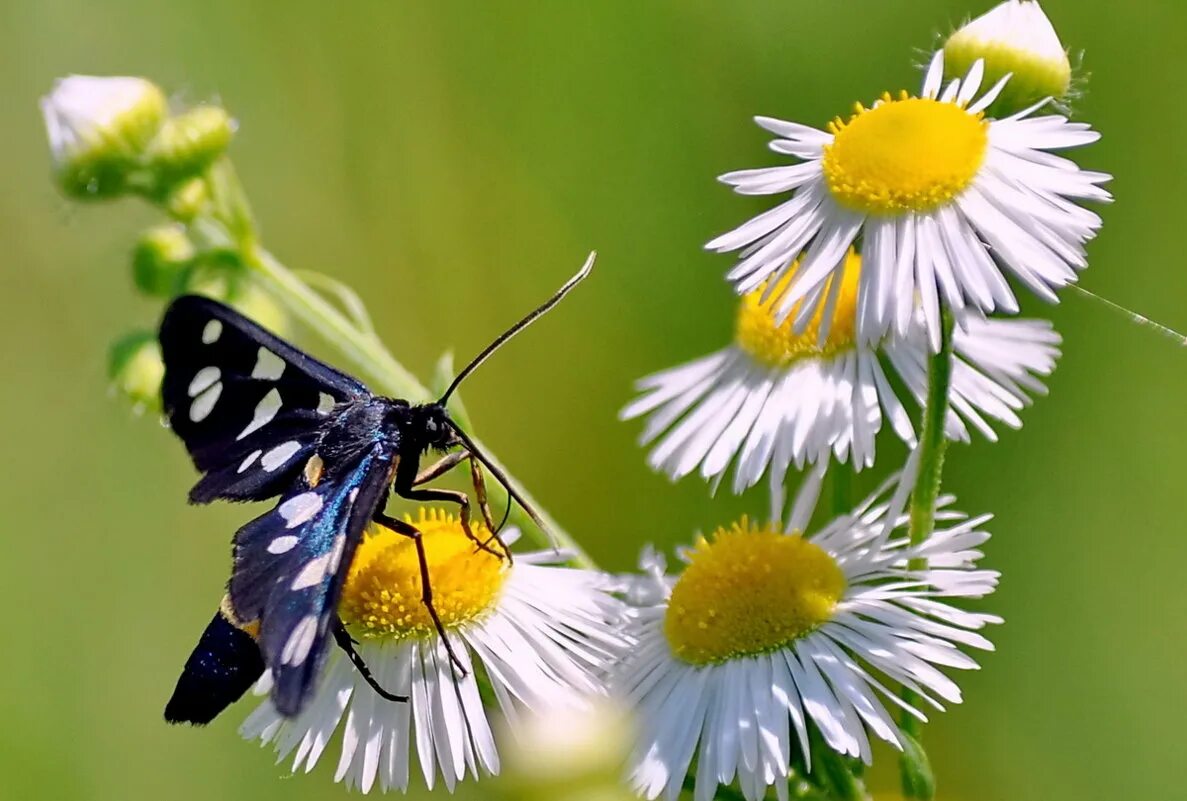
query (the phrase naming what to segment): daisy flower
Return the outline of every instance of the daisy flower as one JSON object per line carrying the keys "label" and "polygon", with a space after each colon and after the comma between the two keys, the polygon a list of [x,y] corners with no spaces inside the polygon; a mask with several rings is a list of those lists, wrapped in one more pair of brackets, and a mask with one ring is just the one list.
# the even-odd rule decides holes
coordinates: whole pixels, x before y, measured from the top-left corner
{"label": "daisy flower", "polygon": [[[821,337],[824,310],[818,311],[805,330],[797,334],[790,318],[779,323],[775,294],[761,286],[740,299],[733,344],[710,355],[642,379],[637,385],[642,394],[621,412],[623,419],[648,415],[641,442],[656,442],[648,457],[652,467],[678,479],[696,470],[716,484],[734,463],[733,490],[739,492],[755,484],[768,468],[781,478],[792,465],[798,468],[834,457],[859,469],[874,464],[876,436],[886,416],[896,434],[913,447],[916,433],[883,364],[920,406],[926,397],[928,346],[923,313],[917,307],[902,335],[890,335],[878,344],[862,344],[856,334],[860,287],[865,274],[861,257],[850,251],[839,274],[828,332]],[[984,319],[966,315],[954,332],[954,359],[946,433],[950,439],[967,441],[972,427],[991,440],[997,439],[989,421],[1020,427],[1019,410],[1029,403],[1029,394],[1046,392],[1039,378],[1053,371],[1060,339],[1047,321]],[[796,271],[780,279],[785,284],[795,278]]]}
{"label": "daisy flower", "polygon": [[[940,350],[940,306],[1012,313],[1019,309],[1006,272],[1044,299],[1055,302],[1055,290],[1073,281],[1086,264],[1084,245],[1100,228],[1100,218],[1074,201],[1112,199],[1100,186],[1110,175],[1082,170],[1074,163],[1048,151],[1083,146],[1100,138],[1088,126],[1057,115],[1034,116],[1041,103],[1002,120],[988,120],[982,115],[1008,83],[1007,75],[978,97],[985,65],[977,60],[963,78],[943,85],[944,55],[940,50],[931,62],[919,97],[886,94],[869,109],[858,104],[849,120],[834,119],[827,132],[791,122],[758,116],[757,123],[778,136],[770,148],[801,160],[795,165],[730,172],[720,178],[741,194],[792,194],[789,199],[706,244],[717,252],[742,251],[728,277],[742,294],[764,285],[778,288],[777,314],[781,320],[792,316],[802,331],[822,305],[830,307],[843,284],[847,250],[858,241],[865,260],[857,294],[856,330],[861,341],[879,340],[889,331],[906,334],[920,305],[932,350]],[[802,255],[802,266],[783,282]]]}
{"label": "daisy flower", "polygon": [[[905,541],[902,487],[886,502],[893,480],[851,513],[810,534],[801,532],[815,499],[794,504],[800,513],[785,534],[777,524],[758,525],[745,518],[697,541],[681,555],[685,565],[680,575],[639,580],[660,585],[653,601],[636,609],[630,633],[637,643],[616,670],[613,687],[636,711],[640,733],[630,764],[632,783],[647,798],[676,799],[692,766],[697,801],[712,799],[718,785],[737,783],[746,799],[758,801],[773,784],[781,798],[787,798],[789,777],[814,765],[809,743],[816,732],[834,752],[871,761],[871,735],[901,749],[903,735],[891,712],[897,707],[923,720],[925,704],[936,709],[961,700],[960,688],[938,668],[974,669],[978,666],[960,647],[992,650],[992,644],[976,631],[1000,618],[958,610],[951,600],[983,597],[995,589],[998,573],[974,568],[987,535],[980,527],[989,517],[970,519],[946,508],[952,499],[941,499],[940,527],[924,545],[911,546]],[[911,688],[921,701],[908,706],[890,684]],[[910,559],[927,559],[928,568],[910,569]]]}
{"label": "daisy flower", "polygon": [[[463,677],[454,670],[422,602],[419,565],[412,540],[378,527],[360,544],[338,610],[376,679],[386,690],[410,697],[407,703],[390,702],[376,695],[341,652],[334,651],[316,696],[300,716],[285,720],[267,700],[242,725],[243,736],[276,746],[280,761],[292,756],[292,770],[312,771],[337,728],[342,728],[342,746],[334,779],[367,792],[377,783],[382,790],[407,790],[413,751],[429,789],[439,777],[450,791],[467,775],[496,774],[500,760],[476,674],[481,672],[510,725],[523,709],[533,713],[579,707],[604,690],[600,679],[622,644],[606,622],[621,617],[621,605],[609,593],[609,580],[597,572],[560,567],[567,555],[551,551],[516,554],[512,563],[479,549],[465,535],[458,520],[440,510],[421,510],[419,519],[408,519],[423,532],[434,604],[467,674]],[[255,692],[267,693],[267,675]],[[484,537],[485,527],[477,526],[474,533]]]}

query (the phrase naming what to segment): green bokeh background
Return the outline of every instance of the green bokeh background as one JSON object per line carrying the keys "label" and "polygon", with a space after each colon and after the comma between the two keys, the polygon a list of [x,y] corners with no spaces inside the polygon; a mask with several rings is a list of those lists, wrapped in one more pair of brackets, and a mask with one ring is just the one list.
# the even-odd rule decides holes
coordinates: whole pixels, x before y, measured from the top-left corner
{"label": "green bokeh background", "polygon": [[[711,499],[695,480],[674,486],[647,471],[634,439],[639,426],[615,422],[635,377],[719,347],[729,336],[733,303],[721,276],[729,260],[702,251],[702,243],[768,204],[730,194],[713,176],[730,169],[775,162],[750,117],[758,112],[818,124],[885,89],[916,86],[919,56],[936,34],[989,5],[981,0],[896,0],[892,2],[379,2],[0,2],[0,228],[0,440],[4,461],[3,649],[0,658],[0,799],[331,799],[344,795],[326,768],[295,779],[235,733],[249,703],[204,730],[169,729],[159,717],[178,670],[218,597],[228,566],[227,539],[248,509],[187,507],[183,495],[195,477],[178,444],[161,426],[108,397],[103,365],[107,343],[133,326],[153,325],[159,308],[131,293],[127,252],[153,213],[136,203],[76,207],[52,188],[37,99],[63,73],[145,74],[182,99],[220,98],[242,123],[232,150],[271,248],[290,265],[322,270],[353,284],[368,300],[382,335],[403,361],[423,375],[446,346],[468,355],[570,273],[592,247],[602,253],[596,275],[556,314],[504,352],[466,387],[477,430],[604,565],[626,570],[643,540],[671,545],[743,511],[762,511],[763,497]],[[987,562],[1005,573],[992,607],[1007,618],[980,673],[962,678],[967,700],[927,730],[945,801],[1182,798],[1187,600],[1182,513],[1187,359],[1178,347],[1072,296],[1061,307],[1030,307],[1054,318],[1067,344],[1049,396],[1025,414],[1026,431],[951,451],[947,486],[968,510],[996,512]],[[1049,0],[1045,5],[1069,48],[1083,50],[1091,81],[1076,110],[1105,134],[1080,160],[1117,176],[1085,286],[1171,324],[1187,325],[1182,239],[1187,158],[1187,110],[1182,101],[1187,7],[1172,1]],[[893,787],[886,751],[875,784]],[[883,467],[902,453],[882,439]],[[485,786],[469,784],[458,796],[481,799]]]}

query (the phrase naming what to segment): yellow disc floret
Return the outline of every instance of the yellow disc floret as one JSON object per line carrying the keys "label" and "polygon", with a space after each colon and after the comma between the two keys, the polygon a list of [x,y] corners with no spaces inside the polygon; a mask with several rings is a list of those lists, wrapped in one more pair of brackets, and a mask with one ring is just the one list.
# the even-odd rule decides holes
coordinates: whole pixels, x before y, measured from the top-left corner
{"label": "yellow disc floret", "polygon": [[[420,566],[414,541],[386,528],[372,528],[358,548],[346,581],[339,607],[339,613],[356,637],[392,639],[425,638],[435,636],[436,630],[423,602]],[[477,550],[474,542],[466,537],[459,520],[439,509],[421,509],[417,518],[406,516],[405,520],[422,532],[434,607],[446,629],[454,628],[482,617],[495,607],[509,564],[486,550]],[[484,525],[472,524],[472,530],[477,539],[484,540],[491,535]]]}
{"label": "yellow disc floret", "polygon": [[861,257],[851,251],[847,257],[830,324],[824,342],[820,341],[819,332],[826,305],[822,302],[811,322],[798,334],[793,329],[799,303],[781,324],[776,322],[778,300],[794,273],[794,269],[777,283],[774,291],[768,293],[766,284],[742,297],[736,319],[735,340],[740,348],[761,364],[771,367],[785,368],[804,358],[817,357],[830,357],[855,346],[857,292],[861,266]]}
{"label": "yellow disc floret", "polygon": [[798,535],[781,533],[772,526],[758,527],[745,517],[730,527],[720,529],[709,539],[700,539],[692,551],[690,563],[673,588],[664,624],[666,638],[675,656],[694,665],[714,664],[736,658],[766,653],[788,646],[829,620],[846,587],[842,570],[825,550]]}
{"label": "yellow disc floret", "polygon": [[980,113],[972,115],[956,103],[909,97],[904,91],[896,99],[887,94],[871,110],[857,104],[855,114],[846,121],[836,119],[829,125],[835,140],[825,147],[822,166],[826,184],[835,201],[848,208],[877,215],[892,215],[912,211],[926,211],[948,202],[971,184],[982,164],[988,147],[988,124]]}

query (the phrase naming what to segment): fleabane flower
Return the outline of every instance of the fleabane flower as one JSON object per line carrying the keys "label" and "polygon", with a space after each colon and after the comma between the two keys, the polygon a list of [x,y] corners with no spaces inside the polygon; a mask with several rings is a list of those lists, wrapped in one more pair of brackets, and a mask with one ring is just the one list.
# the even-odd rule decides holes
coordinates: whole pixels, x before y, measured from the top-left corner
{"label": "fleabane flower", "polygon": [[[901,748],[902,734],[893,714],[900,708],[923,720],[925,709],[961,701],[960,688],[938,668],[973,669],[978,666],[961,648],[992,650],[992,644],[977,631],[1000,618],[959,609],[953,601],[986,596],[995,589],[998,573],[975,568],[986,533],[979,528],[988,518],[967,519],[942,501],[939,528],[925,544],[911,547],[905,539],[901,491],[887,501],[892,482],[853,511],[812,534],[743,519],[698,540],[681,554],[685,566],[678,575],[641,579],[661,585],[655,602],[638,607],[629,635],[638,642],[614,672],[613,689],[635,709],[640,733],[630,764],[632,783],[647,798],[676,799],[695,758],[695,800],[713,799],[717,786],[736,783],[747,800],[758,801],[773,784],[780,798],[787,798],[788,777],[818,764],[809,746],[812,729],[836,752],[870,761],[872,737]],[[913,706],[901,701],[894,684],[912,689],[921,700]],[[911,569],[912,559],[927,559],[927,568]]]}
{"label": "fleabane flower", "polygon": [[804,330],[822,306],[831,305],[843,285],[847,250],[859,240],[863,264],[856,300],[856,333],[861,342],[877,341],[890,332],[906,335],[920,306],[931,347],[938,351],[941,338],[940,303],[954,310],[1015,313],[1019,307],[1006,272],[1043,299],[1055,302],[1057,289],[1074,281],[1086,262],[1084,244],[1099,230],[1101,219],[1076,201],[1108,201],[1112,197],[1099,186],[1111,176],[1080,169],[1074,162],[1049,152],[1089,144],[1100,137],[1086,125],[1057,115],[1035,116],[1038,105],[1001,120],[986,119],[983,113],[1009,82],[1007,75],[978,97],[985,66],[978,60],[963,79],[943,85],[944,55],[940,50],[930,62],[920,96],[884,94],[870,109],[858,104],[851,118],[834,120],[826,131],[766,117],[755,118],[759,125],[778,135],[770,148],[801,160],[799,164],[726,173],[720,179],[745,195],[792,194],[789,199],[708,243],[709,250],[742,252],[727,276],[741,294],[765,285],[778,287],[776,314]]}
{"label": "fleabane flower", "polygon": [[[381,699],[339,651],[331,656],[317,694],[300,716],[286,721],[267,700],[243,723],[243,736],[274,744],[282,760],[292,755],[292,769],[309,771],[318,762],[336,729],[342,727],[342,746],[335,779],[362,790],[407,789],[413,751],[428,788],[439,779],[450,790],[467,775],[496,774],[499,769],[499,755],[475,674],[481,672],[512,727],[521,709],[535,713],[579,707],[604,690],[600,678],[623,645],[609,623],[621,617],[621,604],[609,594],[610,580],[597,572],[559,567],[567,555],[551,551],[515,554],[513,562],[475,547],[457,520],[440,510],[422,510],[418,519],[407,519],[423,532],[434,605],[467,674],[462,677],[452,665],[422,601],[420,571],[414,541],[384,528],[374,528],[359,546],[344,588],[338,611],[375,678],[387,691],[410,697],[406,704]],[[480,539],[490,535],[480,524],[473,529]],[[266,675],[256,692],[265,694],[269,683]]]}
{"label": "fleabane flower", "polygon": [[50,94],[40,101],[57,177],[64,190],[77,197],[106,197],[121,191],[128,173],[135,167],[146,147],[166,118],[167,104],[164,94],[155,84],[143,78],[122,76],[106,77],[74,75],[57,80]]}
{"label": "fleabane flower", "polygon": [[[648,457],[649,465],[676,480],[695,471],[717,484],[734,464],[733,490],[737,493],[755,484],[769,468],[780,479],[788,470],[834,458],[860,469],[874,464],[876,438],[886,418],[897,435],[911,446],[916,440],[910,417],[889,378],[895,376],[920,406],[926,397],[928,347],[923,313],[917,306],[903,335],[890,334],[872,345],[860,342],[856,333],[860,286],[866,272],[862,258],[851,251],[834,280],[839,286],[828,309],[819,309],[803,332],[797,333],[790,318],[779,323],[776,303],[781,287],[758,286],[739,301],[733,344],[715,353],[642,379],[637,385],[642,394],[621,412],[623,419],[647,415],[641,442],[654,445]],[[1047,321],[989,319],[967,316],[954,330],[954,358],[946,432],[949,438],[967,442],[972,428],[995,441],[992,421],[1017,429],[1022,423],[1017,413],[1029,403],[1029,395],[1046,392],[1039,378],[1053,371],[1060,338]],[[798,272],[778,279],[786,285]]]}
{"label": "fleabane flower", "polygon": [[1016,111],[1048,97],[1058,100],[1069,93],[1072,71],[1069,58],[1050,20],[1036,0],[1006,0],[984,14],[966,23],[947,39],[943,46],[947,75],[962,75],[979,59],[984,60],[987,80],[996,81],[1007,75],[1013,76],[996,101],[996,106]]}

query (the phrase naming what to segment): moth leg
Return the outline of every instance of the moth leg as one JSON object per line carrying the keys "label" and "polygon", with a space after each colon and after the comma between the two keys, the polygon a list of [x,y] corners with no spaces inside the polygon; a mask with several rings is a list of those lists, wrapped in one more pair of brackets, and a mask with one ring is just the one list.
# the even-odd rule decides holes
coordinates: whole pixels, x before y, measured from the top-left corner
{"label": "moth leg", "polygon": [[391,702],[408,702],[408,697],[392,693],[384,689],[374,677],[366,663],[354,647],[357,643],[350,635],[340,617],[335,617],[333,631],[336,643],[347,655],[355,668],[372,689],[381,697]]}
{"label": "moth leg", "polygon": [[423,502],[431,502],[435,501],[453,503],[458,505],[462,528],[467,538],[474,542],[478,550],[483,550],[498,558],[502,559],[506,554],[506,547],[500,552],[491,548],[488,541],[480,540],[472,531],[471,524],[470,499],[464,492],[437,488],[415,489],[402,489],[397,486],[393,486],[394,491],[402,498]]}
{"label": "moth leg", "polygon": [[375,521],[397,533],[412,539],[416,547],[422,583],[422,600],[451,661],[464,677],[467,671],[455,652],[438,614],[434,606],[427,559],[422,534],[415,526],[377,511],[374,517]]}
{"label": "moth leg", "polygon": [[450,453],[417,474],[412,482],[412,486],[419,486],[435,479],[447,473],[471,455],[466,449]]}
{"label": "moth leg", "polygon": [[484,476],[480,462],[476,459],[470,458],[471,479],[478,505],[490,535],[487,539],[479,544],[479,548],[489,552],[491,541],[497,542],[501,550],[509,563],[513,561],[509,548],[499,535],[500,531],[508,516],[511,508],[509,502],[503,520],[497,527],[494,522],[489,504]]}

